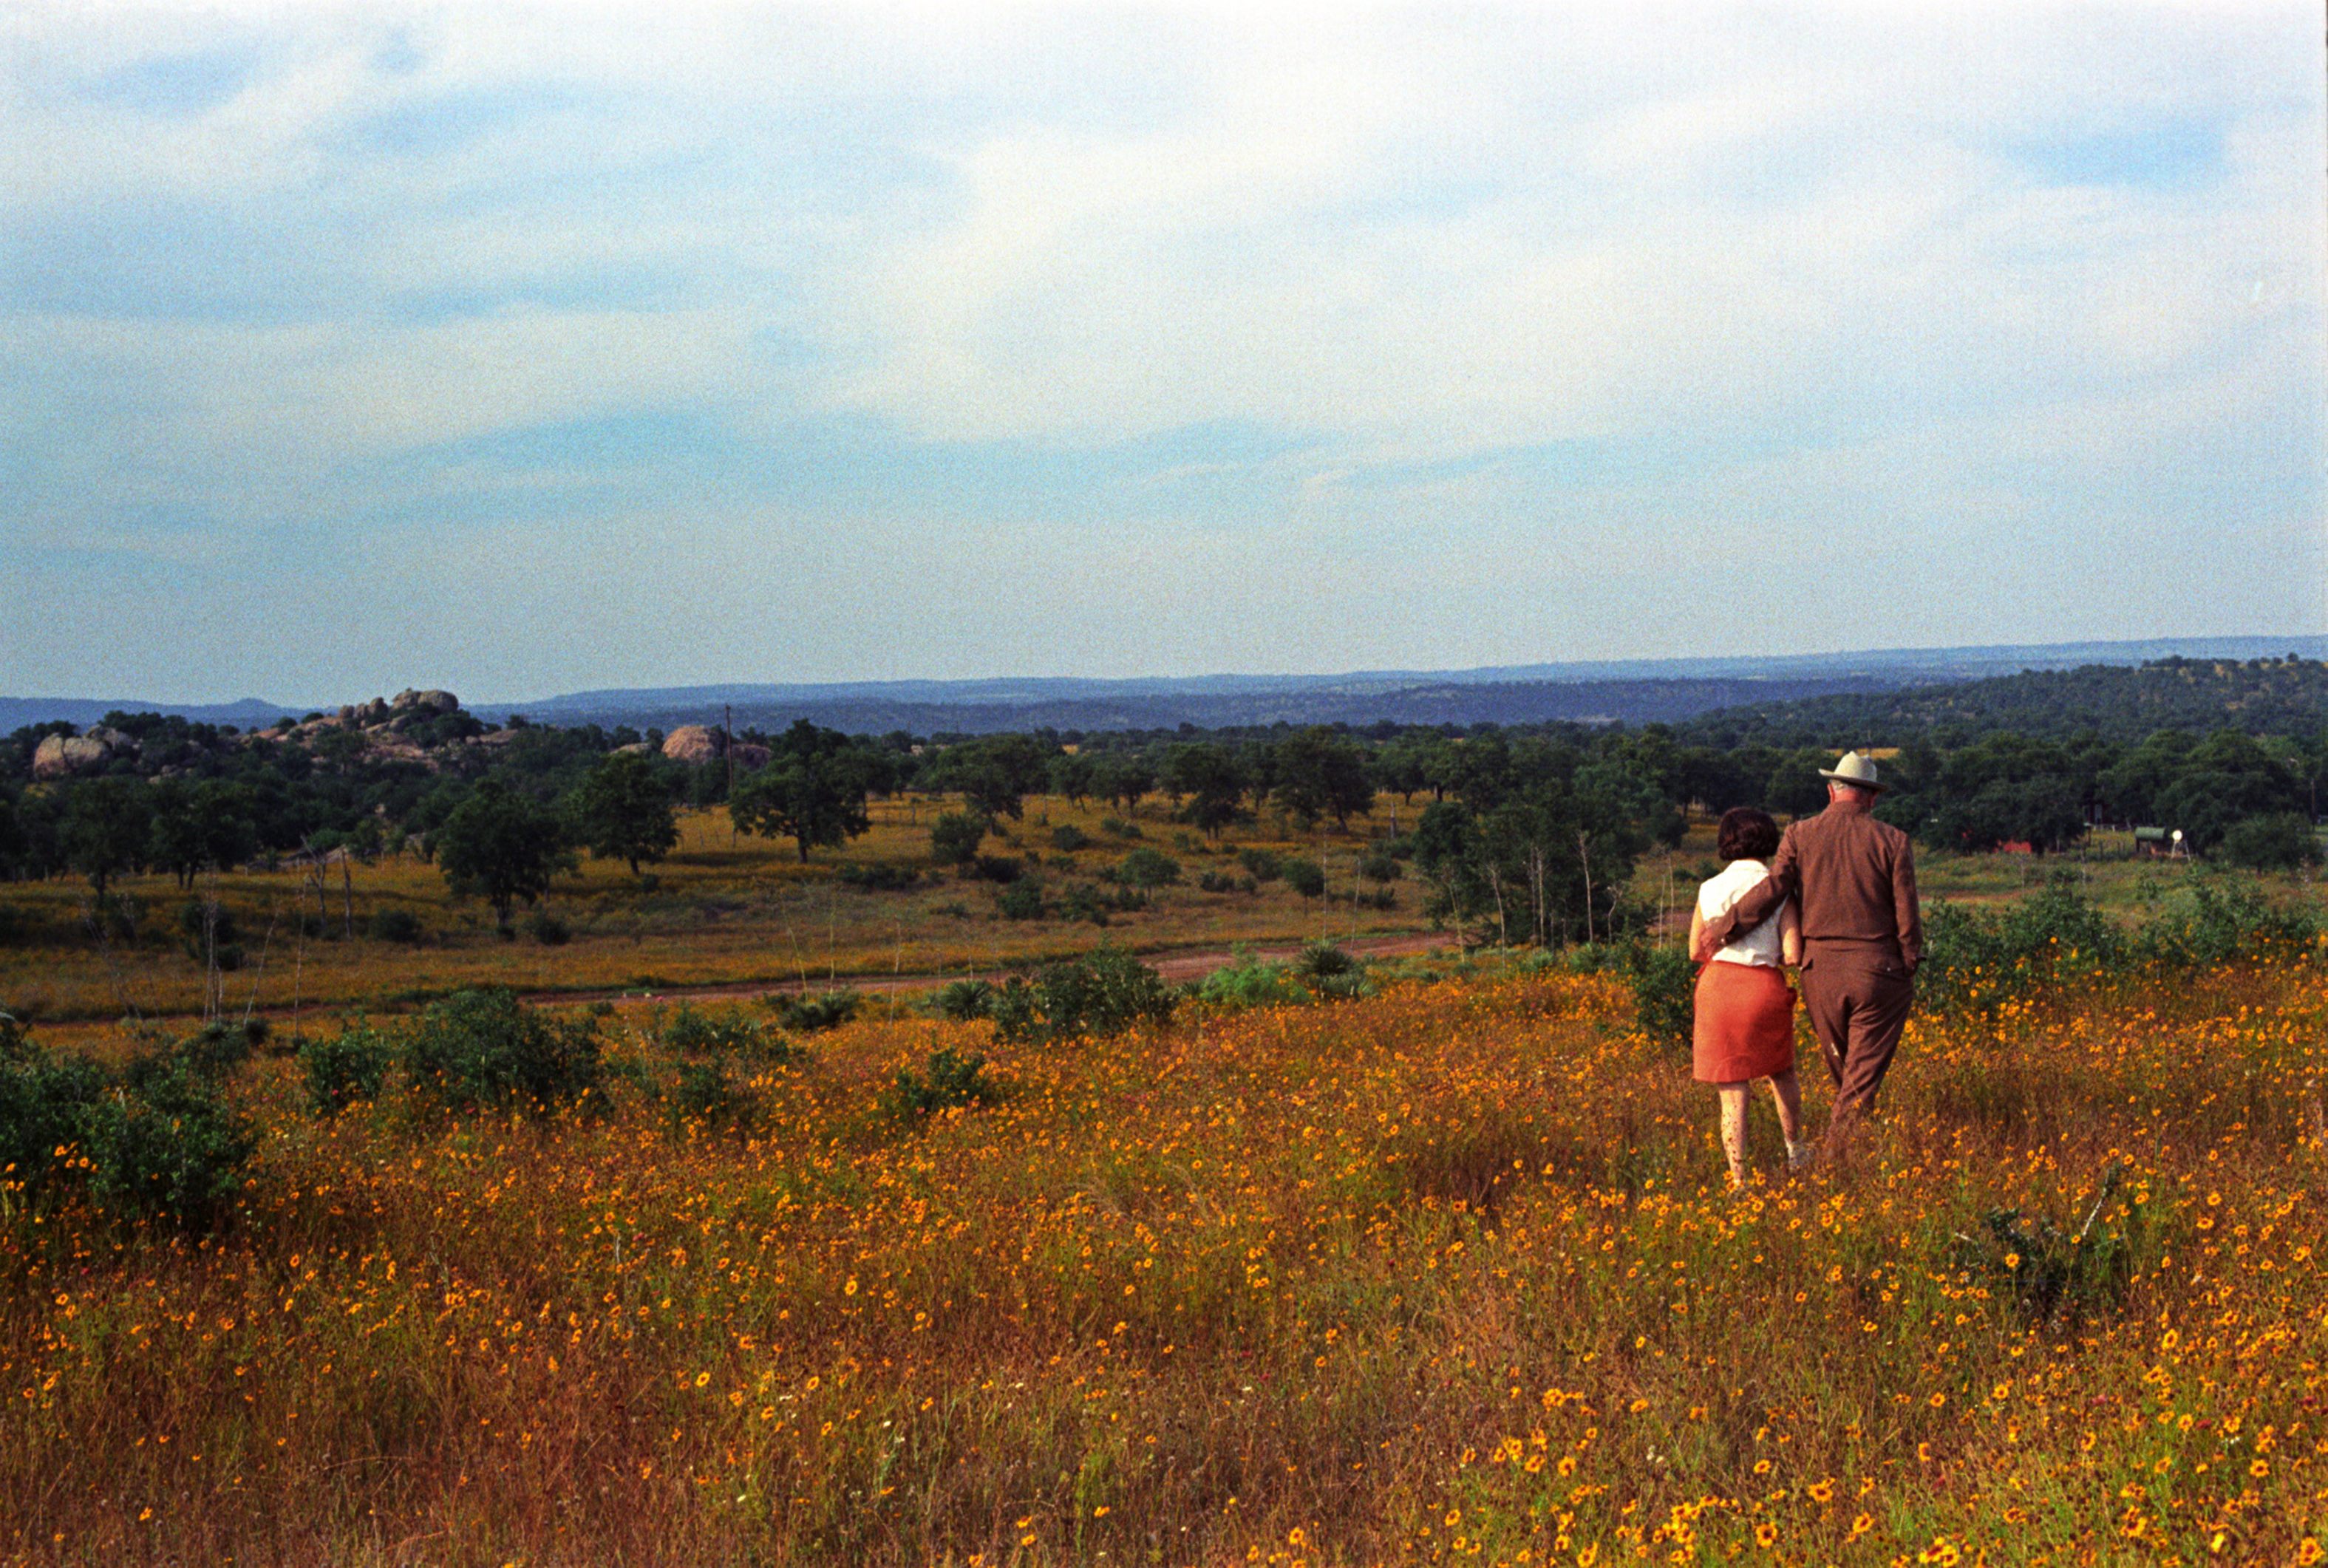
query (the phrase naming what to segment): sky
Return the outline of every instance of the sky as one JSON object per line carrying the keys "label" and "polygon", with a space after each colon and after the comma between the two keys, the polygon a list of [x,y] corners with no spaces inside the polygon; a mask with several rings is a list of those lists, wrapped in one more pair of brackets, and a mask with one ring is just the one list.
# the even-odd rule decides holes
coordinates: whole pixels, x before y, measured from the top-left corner
{"label": "sky", "polygon": [[0,4],[0,693],[325,703],[433,685],[483,699],[717,681],[1328,671],[2328,630],[2328,345],[2322,341],[2328,117],[2318,5],[1985,5],[704,6],[380,3],[231,6]]}

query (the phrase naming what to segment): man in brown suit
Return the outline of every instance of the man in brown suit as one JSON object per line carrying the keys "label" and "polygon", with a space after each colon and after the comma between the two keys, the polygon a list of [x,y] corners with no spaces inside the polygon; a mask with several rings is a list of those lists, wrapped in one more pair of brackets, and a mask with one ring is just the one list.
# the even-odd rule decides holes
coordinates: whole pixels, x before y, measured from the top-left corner
{"label": "man in brown suit", "polygon": [[1912,976],[1921,956],[1922,934],[1911,849],[1907,834],[1871,815],[1881,785],[1875,763],[1854,751],[1820,775],[1828,780],[1829,804],[1822,813],[1793,822],[1785,831],[1766,878],[1722,917],[1706,923],[1701,939],[1701,961],[1739,932],[1751,930],[1791,897],[1798,899],[1804,952],[1800,971],[1803,1001],[1838,1094],[1828,1139],[1836,1142],[1873,1109],[1878,1090],[1893,1056],[1912,1001]]}

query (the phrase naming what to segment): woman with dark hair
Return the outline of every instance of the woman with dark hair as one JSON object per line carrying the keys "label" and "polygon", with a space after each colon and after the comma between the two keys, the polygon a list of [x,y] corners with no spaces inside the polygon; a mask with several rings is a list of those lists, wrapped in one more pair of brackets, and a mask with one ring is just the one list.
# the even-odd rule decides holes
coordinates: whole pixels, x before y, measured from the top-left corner
{"label": "woman with dark hair", "polygon": [[1780,837],[1775,820],[1761,811],[1741,806],[1726,812],[1718,823],[1717,851],[1729,865],[1700,887],[1691,927],[1690,952],[1702,965],[1695,988],[1693,1062],[1694,1078],[1716,1085],[1721,1101],[1721,1135],[1733,1188],[1746,1183],[1746,1122],[1750,1084],[1758,1078],[1769,1079],[1791,1169],[1807,1164],[1812,1150],[1802,1136],[1799,1089],[1794,1066],[1794,995],[1782,968],[1800,963],[1800,924],[1796,904],[1790,899],[1753,929],[1734,934],[1730,944],[1709,953],[1701,950],[1704,927],[1762,883]]}

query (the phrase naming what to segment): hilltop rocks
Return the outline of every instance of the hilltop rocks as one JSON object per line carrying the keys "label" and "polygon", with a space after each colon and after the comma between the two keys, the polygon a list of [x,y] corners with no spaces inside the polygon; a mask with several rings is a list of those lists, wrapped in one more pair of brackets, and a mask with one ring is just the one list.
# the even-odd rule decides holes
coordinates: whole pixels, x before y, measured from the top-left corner
{"label": "hilltop rocks", "polygon": [[687,725],[674,729],[666,737],[662,746],[662,755],[667,758],[691,765],[697,765],[718,759],[725,752],[725,736],[720,732],[700,725]]}
{"label": "hilltop rocks", "polygon": [[399,713],[416,710],[413,717],[419,718],[446,715],[460,710],[459,699],[452,692],[441,690],[416,690],[408,689],[399,693],[387,706]]}
{"label": "hilltop rocks", "polygon": [[136,756],[138,744],[126,734],[100,725],[80,736],[51,735],[40,741],[33,757],[32,771],[35,780],[54,780],[100,770],[117,756]]}

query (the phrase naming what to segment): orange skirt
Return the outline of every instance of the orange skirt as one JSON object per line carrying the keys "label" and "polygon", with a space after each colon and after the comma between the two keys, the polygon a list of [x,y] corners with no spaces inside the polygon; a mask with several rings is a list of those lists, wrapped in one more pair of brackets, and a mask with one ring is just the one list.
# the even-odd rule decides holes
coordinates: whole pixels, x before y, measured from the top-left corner
{"label": "orange skirt", "polygon": [[1713,961],[1702,966],[1695,987],[1693,1049],[1694,1078],[1704,1083],[1735,1083],[1773,1075],[1792,1069],[1795,1060],[1793,1018],[1796,998],[1782,971],[1762,966]]}

